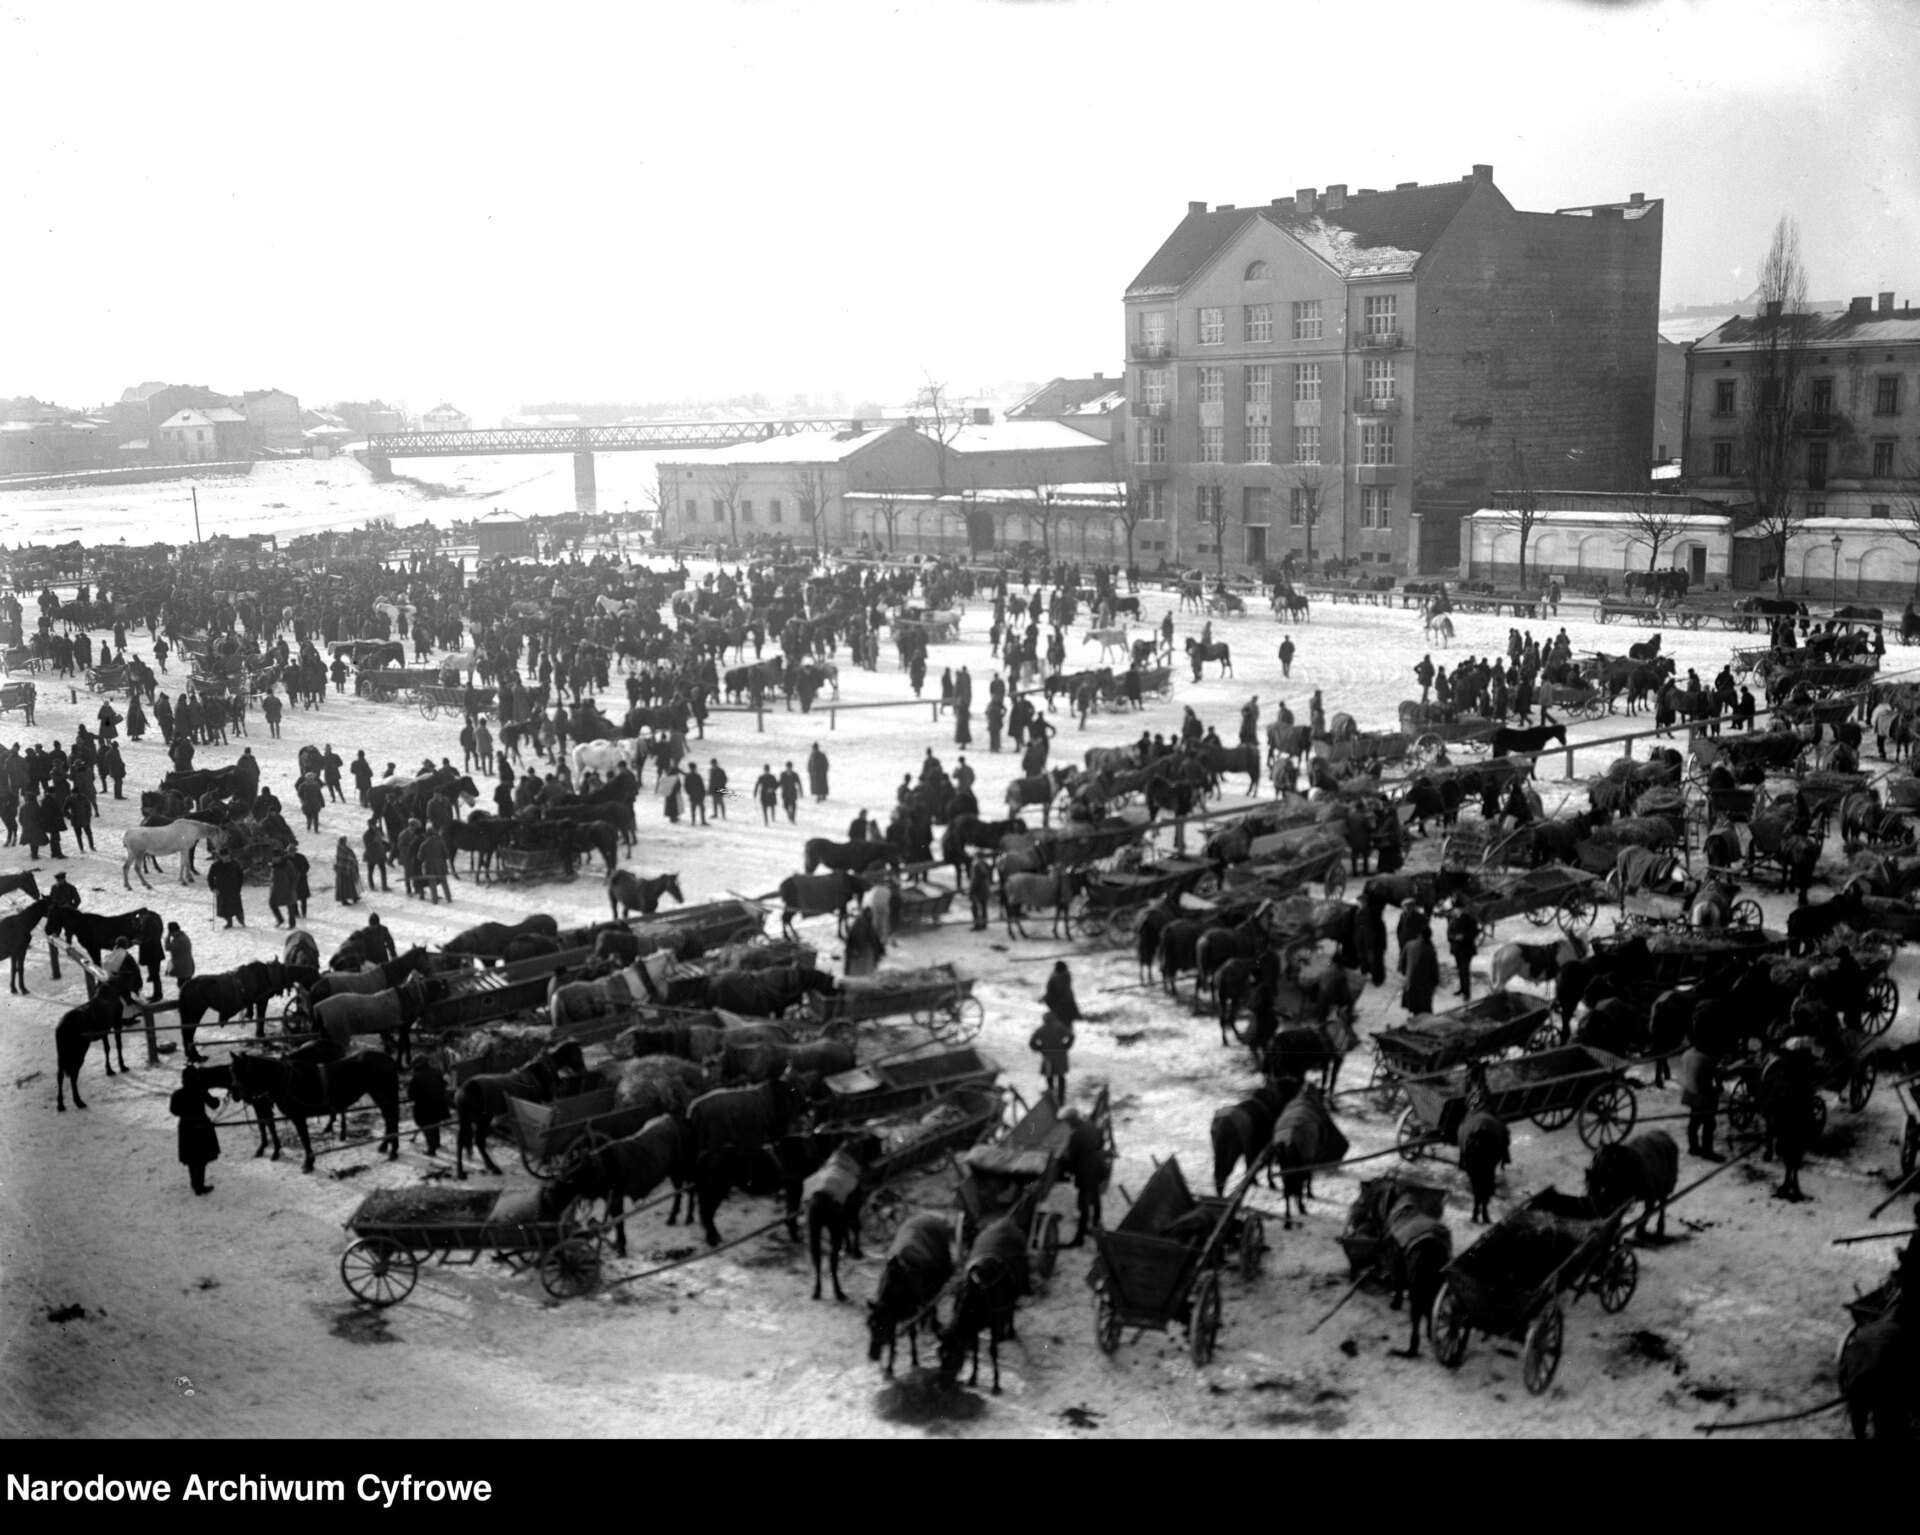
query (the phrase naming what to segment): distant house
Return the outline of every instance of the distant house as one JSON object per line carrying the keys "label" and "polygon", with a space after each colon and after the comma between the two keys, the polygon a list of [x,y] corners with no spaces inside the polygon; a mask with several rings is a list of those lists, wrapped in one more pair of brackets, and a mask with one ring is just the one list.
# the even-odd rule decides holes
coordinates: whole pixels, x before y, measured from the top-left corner
{"label": "distant house", "polygon": [[285,391],[271,388],[246,392],[241,399],[241,407],[247,419],[252,447],[297,450],[304,446],[302,413],[297,397]]}
{"label": "distant house", "polygon": [[517,557],[533,553],[531,529],[524,519],[506,510],[498,510],[474,523],[478,553],[480,559]]}
{"label": "distant house", "polygon": [[227,461],[246,456],[248,419],[242,412],[223,407],[213,407],[204,410],[191,408],[178,411],[161,422],[159,429],[159,456],[162,461],[180,463]]}
{"label": "distant house", "polygon": [[1072,427],[1110,442],[1117,436],[1115,428],[1125,419],[1126,400],[1124,378],[1110,379],[1100,372],[1087,379],[1055,378],[1008,409],[1004,415],[1008,422],[1032,420],[1051,421]]}
{"label": "distant house", "polygon": [[468,415],[449,403],[443,403],[424,413],[420,421],[420,429],[428,431],[467,431],[471,429],[471,421]]}

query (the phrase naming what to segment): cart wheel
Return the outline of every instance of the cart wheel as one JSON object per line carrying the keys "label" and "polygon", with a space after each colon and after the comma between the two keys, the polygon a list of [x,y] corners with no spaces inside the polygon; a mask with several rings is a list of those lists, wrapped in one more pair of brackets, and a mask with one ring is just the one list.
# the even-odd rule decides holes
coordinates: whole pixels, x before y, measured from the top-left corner
{"label": "cart wheel", "polygon": [[1637,1118],[1637,1099],[1632,1087],[1623,1081],[1608,1081],[1598,1085],[1590,1091],[1578,1111],[1578,1133],[1583,1143],[1591,1149],[1616,1143],[1630,1133]]}
{"label": "cart wheel", "polygon": [[1750,898],[1743,898],[1735,903],[1729,912],[1729,924],[1734,928],[1750,928],[1757,929],[1763,925],[1763,914],[1758,902]]}
{"label": "cart wheel", "polygon": [[1866,1007],[1863,1011],[1864,1031],[1871,1037],[1877,1037],[1886,1033],[1894,1021],[1899,1005],[1899,994],[1896,984],[1891,978],[1883,976],[1868,984]]}
{"label": "cart wheel", "polygon": [[1101,909],[1089,906],[1082,913],[1079,920],[1080,935],[1088,940],[1097,942],[1110,939],[1110,915]]}
{"label": "cart wheel", "polygon": [[1533,1123],[1543,1131],[1552,1132],[1563,1128],[1574,1119],[1579,1110],[1577,1104],[1543,1110],[1531,1116]]}
{"label": "cart wheel", "polygon": [[1239,1252],[1241,1276],[1249,1283],[1257,1281],[1263,1269],[1267,1246],[1264,1230],[1264,1221],[1258,1213],[1249,1213],[1243,1218]]}
{"label": "cart wheel", "polygon": [[1905,1131],[1901,1145],[1900,1164],[1903,1177],[1911,1174],[1920,1162],[1920,1119],[1909,1117],[1906,1122]]}
{"label": "cart wheel", "polygon": [[1609,1254],[1599,1279],[1598,1292],[1602,1310],[1609,1314],[1618,1313],[1626,1307],[1636,1290],[1638,1277],[1638,1261],[1633,1249],[1624,1245],[1618,1245]]}
{"label": "cart wheel", "polygon": [[573,1237],[542,1253],[540,1261],[541,1281],[547,1292],[558,1300],[585,1295],[595,1288],[599,1280],[600,1262],[597,1246],[584,1239]]}
{"label": "cart wheel", "polygon": [[385,1237],[358,1239],[346,1249],[340,1260],[340,1271],[343,1282],[356,1299],[381,1308],[397,1304],[409,1295],[417,1280],[418,1260],[407,1248]]}
{"label": "cart wheel", "polygon": [[566,1165],[565,1153],[550,1153],[523,1143],[520,1149],[520,1159],[525,1170],[531,1175],[543,1181],[549,1181],[560,1176]]}
{"label": "cart wheel", "polygon": [[1106,1284],[1102,1283],[1095,1288],[1094,1299],[1094,1331],[1096,1344],[1102,1353],[1112,1355],[1117,1349],[1121,1336],[1121,1323],[1119,1313]]}
{"label": "cart wheel", "polygon": [[432,699],[423,697],[419,701],[419,708],[423,718],[430,721],[437,717],[439,710],[437,703]]}
{"label": "cart wheel", "polygon": [[1535,927],[1544,928],[1553,922],[1557,914],[1557,908],[1539,907],[1529,907],[1523,914],[1527,922]]}
{"label": "cart wheel", "polygon": [[297,991],[282,1008],[280,1019],[282,1034],[289,1034],[309,1032],[312,1027],[312,1015],[304,996]]}
{"label": "cart wheel", "polygon": [[1332,900],[1339,899],[1347,887],[1349,872],[1347,860],[1343,858],[1334,861],[1327,871],[1324,880],[1324,892],[1327,899]]}
{"label": "cart wheel", "polygon": [[1856,1113],[1862,1112],[1870,1100],[1877,1081],[1877,1067],[1871,1059],[1859,1062],[1847,1085],[1847,1103],[1850,1110]]}
{"label": "cart wheel", "polygon": [[1107,922],[1104,935],[1106,944],[1113,949],[1123,951],[1133,948],[1136,941],[1136,924],[1139,914],[1135,912],[1115,912]]}
{"label": "cart wheel", "polygon": [[1591,927],[1597,915],[1597,906],[1590,896],[1583,893],[1576,893],[1568,896],[1558,910],[1556,919],[1563,932],[1570,936],[1577,936]]}
{"label": "cart wheel", "polygon": [[1043,1282],[1049,1280],[1056,1270],[1060,1245],[1059,1234],[1061,1219],[1058,1213],[1051,1213],[1046,1216],[1040,1232],[1036,1268],[1039,1279]]}
{"label": "cart wheel", "polygon": [[1464,1359],[1469,1341],[1470,1329],[1466,1308],[1452,1285],[1447,1285],[1441,1290],[1432,1323],[1431,1338],[1437,1359],[1447,1369],[1457,1368]]}
{"label": "cart wheel", "polygon": [[611,1143],[612,1138],[589,1127],[558,1159],[561,1168],[558,1176],[565,1176],[577,1170],[590,1155]]}
{"label": "cart wheel", "polygon": [[1523,1049],[1525,1054],[1538,1054],[1561,1047],[1565,1042],[1562,1026],[1551,1021],[1546,1021],[1537,1026],[1525,1043]]}
{"label": "cart wheel", "polygon": [[1202,1276],[1197,1285],[1189,1328],[1189,1340],[1191,1356],[1196,1367],[1205,1367],[1213,1358],[1221,1326],[1222,1310],[1218,1273],[1210,1270]]}
{"label": "cart wheel", "polygon": [[1190,892],[1199,899],[1210,900],[1218,895],[1222,887],[1221,875],[1217,869],[1210,867],[1194,879]]}
{"label": "cart wheel", "polygon": [[1417,1161],[1424,1153],[1424,1149],[1420,1144],[1426,1137],[1426,1131],[1417,1118],[1416,1112],[1410,1105],[1401,1117],[1396,1128],[1396,1145],[1401,1159],[1410,1162]]}
{"label": "cart wheel", "polygon": [[1535,1319],[1527,1334],[1523,1359],[1523,1378],[1528,1391],[1535,1395],[1543,1394],[1551,1384],[1561,1359],[1564,1337],[1564,1319],[1558,1303],[1550,1305]]}
{"label": "cart wheel", "polygon": [[1404,1111],[1407,1105],[1403,1088],[1398,1077],[1389,1072],[1383,1075],[1372,1087],[1372,1097],[1377,1110],[1384,1115],[1393,1115]]}
{"label": "cart wheel", "polygon": [[904,1199],[896,1191],[882,1188],[864,1202],[862,1213],[863,1241],[883,1249],[889,1244],[908,1212]]}
{"label": "cart wheel", "polygon": [[977,1038],[984,1026],[984,1007],[979,999],[969,996],[959,1000],[948,1020],[948,1036],[953,1043],[963,1044]]}
{"label": "cart wheel", "polygon": [[1760,1116],[1750,1080],[1743,1076],[1736,1079],[1727,1094],[1725,1110],[1729,1129],[1743,1137],[1757,1132],[1760,1124]]}

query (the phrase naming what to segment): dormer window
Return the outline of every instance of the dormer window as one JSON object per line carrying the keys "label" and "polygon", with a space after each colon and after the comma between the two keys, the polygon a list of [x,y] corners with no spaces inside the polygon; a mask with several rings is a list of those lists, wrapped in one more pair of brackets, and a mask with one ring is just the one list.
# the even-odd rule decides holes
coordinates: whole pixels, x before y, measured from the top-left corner
{"label": "dormer window", "polygon": [[1267,264],[1263,261],[1257,260],[1250,263],[1245,270],[1245,281],[1250,282],[1265,281],[1269,274]]}

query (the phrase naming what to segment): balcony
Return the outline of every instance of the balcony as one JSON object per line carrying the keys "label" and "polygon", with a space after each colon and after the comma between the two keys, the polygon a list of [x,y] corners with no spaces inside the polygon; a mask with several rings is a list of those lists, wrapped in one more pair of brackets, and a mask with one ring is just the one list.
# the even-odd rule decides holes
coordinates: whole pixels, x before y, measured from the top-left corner
{"label": "balcony", "polygon": [[1129,407],[1135,419],[1160,421],[1169,420],[1171,413],[1171,405],[1165,402],[1138,402]]}
{"label": "balcony", "polygon": [[1129,345],[1129,357],[1135,360],[1148,361],[1166,360],[1171,354],[1171,345],[1164,341],[1139,341]]}
{"label": "balcony", "polygon": [[1403,332],[1396,330],[1383,332],[1362,333],[1356,337],[1355,345],[1361,349],[1400,349],[1406,344]]}
{"label": "balcony", "polygon": [[1356,483],[1363,486],[1374,485],[1390,485],[1396,483],[1400,473],[1400,467],[1394,464],[1368,465],[1356,465]]}
{"label": "balcony", "polygon": [[1380,398],[1362,396],[1355,399],[1353,409],[1357,416],[1396,417],[1400,414],[1401,402],[1397,396]]}

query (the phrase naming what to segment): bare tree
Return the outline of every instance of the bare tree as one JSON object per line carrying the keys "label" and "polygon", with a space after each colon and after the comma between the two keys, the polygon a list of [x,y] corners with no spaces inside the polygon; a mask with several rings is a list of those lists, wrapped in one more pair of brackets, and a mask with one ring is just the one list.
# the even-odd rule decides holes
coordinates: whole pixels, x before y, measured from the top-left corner
{"label": "bare tree", "polygon": [[1761,311],[1754,319],[1741,432],[1744,467],[1755,510],[1755,526],[1767,537],[1774,556],[1776,595],[1784,593],[1787,546],[1794,530],[1795,512],[1792,490],[1803,433],[1795,415],[1795,402],[1806,354],[1806,273],[1800,257],[1797,223],[1783,215],[1777,222],[1761,271],[1758,295]]}
{"label": "bare tree", "polygon": [[788,478],[788,487],[792,491],[801,521],[808,526],[814,550],[817,554],[823,545],[821,525],[832,494],[832,486],[825,469],[818,465],[804,465],[793,469]]}
{"label": "bare tree", "polygon": [[1134,540],[1138,524],[1145,519],[1151,505],[1146,483],[1134,477],[1123,481],[1123,498],[1121,504],[1109,516],[1122,526],[1125,540],[1126,566],[1132,567],[1135,559]]}
{"label": "bare tree", "polygon": [[1638,497],[1630,507],[1627,540],[1628,546],[1639,545],[1649,548],[1649,574],[1655,570],[1660,549],[1678,537],[1685,523],[1686,513],[1682,504],[1675,498],[1648,492]]}
{"label": "bare tree", "polygon": [[897,524],[903,510],[898,492],[889,475],[882,472],[872,492],[874,499],[872,509],[877,520],[886,528],[887,548],[890,553],[897,552]]}
{"label": "bare tree", "polygon": [[1224,533],[1229,520],[1224,471],[1221,465],[1203,462],[1193,466],[1197,501],[1197,520],[1213,532],[1215,546],[1217,575],[1224,580]]}
{"label": "bare tree", "polygon": [[1057,485],[1043,480],[1030,487],[1033,497],[1032,502],[1022,508],[1031,525],[1037,525],[1040,533],[1043,559],[1050,565],[1053,559],[1052,533],[1066,518],[1067,510],[1061,503],[1061,491]]}
{"label": "bare tree", "polygon": [[746,465],[728,463],[717,466],[710,482],[727,515],[730,543],[737,546],[739,542],[738,527],[738,511],[743,492],[751,477],[750,471]]}
{"label": "bare tree", "polygon": [[[1903,541],[1916,551],[1916,558],[1920,562],[1920,455],[1909,453],[1904,457],[1901,488],[1893,497],[1890,509],[1890,529]],[[1916,563],[1914,595],[1909,597],[1907,607],[1912,610],[1915,596],[1920,596],[1920,563]]]}
{"label": "bare tree", "polygon": [[1301,506],[1305,537],[1305,562],[1307,575],[1311,577],[1313,561],[1313,531],[1317,524],[1324,485],[1322,469],[1317,465],[1301,465],[1293,471],[1289,485],[1290,501],[1296,492]]}
{"label": "bare tree", "polygon": [[1539,495],[1533,483],[1523,445],[1516,440],[1512,446],[1510,475],[1513,489],[1495,494],[1497,508],[1502,514],[1498,524],[1501,529],[1518,533],[1518,566],[1519,588],[1523,593],[1527,587],[1527,552],[1532,532],[1543,515],[1539,507]]}
{"label": "bare tree", "polygon": [[920,425],[923,433],[931,438],[936,447],[938,491],[944,495],[948,489],[948,467],[951,445],[967,424],[966,416],[951,404],[946,383],[935,381],[926,373],[926,385],[919,391],[915,407],[925,413]]}
{"label": "bare tree", "polygon": [[657,532],[655,541],[664,542],[675,506],[675,490],[662,471],[642,493],[645,505],[654,515]]}

